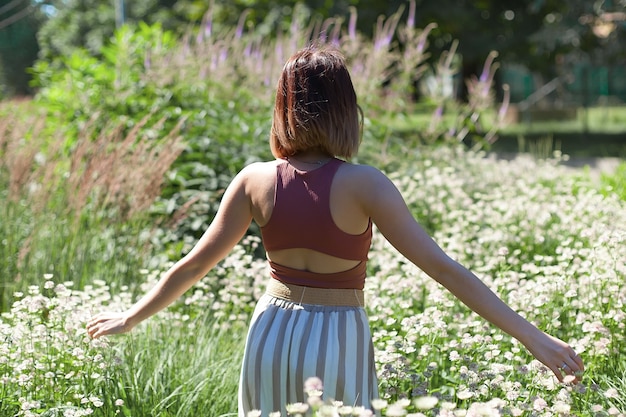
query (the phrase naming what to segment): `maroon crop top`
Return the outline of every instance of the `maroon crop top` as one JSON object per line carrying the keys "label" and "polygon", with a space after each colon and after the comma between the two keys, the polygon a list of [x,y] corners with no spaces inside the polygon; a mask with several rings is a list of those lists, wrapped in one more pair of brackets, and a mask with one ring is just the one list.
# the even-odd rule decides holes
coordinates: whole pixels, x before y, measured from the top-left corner
{"label": "maroon crop top", "polygon": [[372,236],[372,225],[371,220],[366,231],[357,235],[347,233],[338,228],[332,218],[330,207],[330,191],[333,178],[343,161],[333,158],[330,162],[312,171],[299,171],[286,161],[277,165],[277,173],[275,189],[274,206],[269,222],[261,228],[263,243],[266,251],[296,248],[306,248],[344,259],[361,261],[357,266],[349,270],[336,273],[324,274],[290,268],[270,261],[270,272],[272,277],[287,283],[312,287],[337,288],[353,288],[362,289],[364,285],[366,264]]}

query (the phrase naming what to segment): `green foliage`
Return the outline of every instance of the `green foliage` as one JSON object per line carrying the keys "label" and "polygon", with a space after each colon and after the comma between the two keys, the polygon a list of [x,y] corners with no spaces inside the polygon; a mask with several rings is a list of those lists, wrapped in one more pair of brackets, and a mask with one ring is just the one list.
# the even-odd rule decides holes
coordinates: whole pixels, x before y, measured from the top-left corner
{"label": "green foliage", "polygon": [[[4,309],[17,291],[25,291],[32,282],[33,277],[38,277],[48,274],[63,276],[65,281],[71,281],[78,287],[84,287],[103,268],[110,270],[111,275],[121,282],[131,283],[133,279],[129,272],[142,266],[141,258],[145,252],[143,241],[146,236],[142,233],[150,227],[144,220],[126,223],[111,223],[111,218],[103,213],[86,213],[78,219],[67,212],[63,193],[71,190],[57,190],[58,195],[50,202],[43,212],[32,208],[27,199],[15,201],[2,192],[3,202],[0,206],[2,218],[8,220],[0,222],[0,267],[3,271],[2,284],[0,288],[0,308]],[[111,261],[124,260],[124,264]]]}
{"label": "green foliage", "polygon": [[609,196],[611,195],[615,195],[622,200],[626,202],[626,162],[622,162],[613,173],[605,173],[601,174],[601,181],[602,187],[601,192],[605,195]]}
{"label": "green foliage", "polygon": [[[150,25],[158,23],[168,30],[182,33],[190,22],[197,21],[197,16],[192,16],[187,13],[192,11],[185,5],[198,2],[176,2],[172,0],[139,0],[118,2],[117,0],[104,2],[97,0],[53,0],[45,2],[48,8],[54,10],[48,17],[37,34],[41,51],[40,57],[47,61],[68,56],[74,53],[76,49],[83,49],[88,51],[90,55],[100,56],[103,48],[109,43],[119,25],[118,16],[123,16],[124,23],[134,26],[142,22]],[[118,4],[124,4],[123,14],[115,9]]]}
{"label": "green foliage", "polygon": [[5,360],[0,365],[0,374],[5,378],[0,389],[0,415],[20,416],[39,415],[50,417],[56,416],[79,415],[89,409],[94,415],[107,417],[115,415],[170,416],[220,415],[237,407],[236,388],[243,345],[241,328],[216,320],[205,311],[193,319],[183,315],[171,315],[168,324],[156,322],[143,328],[142,336],[93,341],[85,337],[82,320],[90,315],[90,309],[130,301],[127,295],[110,299],[108,292],[124,290],[114,284],[110,287],[96,279],[84,292],[73,289],[69,283],[55,283],[51,275],[45,275],[41,287],[33,286],[24,294],[16,297],[16,301],[0,320],[3,329],[18,327],[20,331],[10,333],[0,330],[3,343],[3,353],[7,359],[19,357],[30,366],[15,368]]}
{"label": "green foliage", "polygon": [[[410,411],[434,416],[442,409],[489,412],[569,409],[571,414],[592,417],[595,409],[624,411],[620,394],[624,387],[624,296],[623,246],[624,202],[595,192],[592,181],[553,164],[521,158],[510,162],[489,159],[460,149],[435,148],[416,153],[396,155],[396,171],[389,174],[421,220],[425,206],[434,223],[433,236],[449,254],[482,276],[483,280],[529,320],[572,343],[587,364],[581,385],[557,384],[543,366],[531,358],[522,345],[476,317],[444,289],[404,259],[375,232],[365,290],[380,379],[381,415],[396,415],[394,403]],[[126,335],[89,341],[84,334],[84,323],[95,311],[124,309],[150,288],[171,263],[164,261],[151,270],[134,269],[123,276],[115,271],[130,261],[117,256],[97,265],[81,288],[65,282],[66,272],[22,275],[29,285],[0,315],[0,335],[7,358],[0,363],[1,414],[15,415],[25,408],[50,416],[68,410],[91,412],[95,416],[123,415],[196,416],[203,413],[216,416],[235,413],[237,382],[247,323],[267,277],[265,261],[255,255],[260,240],[248,237],[230,255],[177,302]],[[108,242],[135,230],[116,230],[100,238]],[[437,406],[424,407],[419,400],[425,396],[435,397]],[[98,250],[82,242],[68,251]],[[45,250],[54,252],[63,242],[56,242]],[[127,241],[125,245],[136,248],[137,242]]]}
{"label": "green foliage", "polygon": [[[76,49],[73,53],[54,62],[40,61],[33,68],[35,83],[39,89],[37,100],[48,109],[50,113],[57,116],[61,125],[69,124],[77,128],[84,126],[96,113],[101,113],[105,122],[114,122],[127,121],[130,127],[157,109],[163,112],[158,115],[176,114],[176,103],[169,104],[170,95],[167,86],[161,86],[146,77],[151,57],[166,53],[175,43],[172,33],[162,30],[161,25],[149,26],[140,23],[135,31],[127,25],[117,32],[111,43],[102,49],[103,59],[96,58],[84,49]],[[68,138],[70,146],[75,137]]]}
{"label": "green foliage", "polygon": [[99,393],[103,397],[114,396],[123,400],[129,415],[171,416],[220,415],[237,408],[237,384],[245,334],[239,326],[232,326],[217,320],[207,311],[192,319],[185,315],[172,316],[169,324],[156,322],[145,327],[144,337],[138,338],[131,337],[114,342],[120,362],[129,364],[118,376],[117,385],[113,391]]}
{"label": "green foliage", "polygon": [[6,97],[25,96],[33,93],[29,85],[30,78],[27,71],[37,58],[39,49],[36,36],[41,24],[41,16],[33,11],[26,2],[8,2],[0,2],[0,98]]}
{"label": "green foliage", "polygon": [[[60,59],[62,70],[41,60],[34,69],[40,88],[37,101],[58,119],[56,124],[69,127],[66,148],[72,148],[80,131],[98,114],[94,133],[105,126],[123,124],[128,131],[147,116],[147,127],[163,121],[162,127],[150,135],[162,135],[184,119],[180,132],[186,140],[185,150],[168,177],[161,202],[153,207],[152,212],[158,218],[170,218],[170,226],[176,224],[176,232],[164,230],[160,237],[162,242],[177,244],[186,236],[197,238],[207,226],[217,208],[221,194],[236,171],[246,164],[269,155],[266,144],[271,118],[269,103],[260,101],[251,91],[241,90],[235,95],[230,94],[230,87],[213,80],[180,79],[176,66],[168,66],[172,59],[178,59],[174,53],[178,47],[171,32],[165,31],[158,25],[139,24],[136,29],[126,26],[117,32],[111,44],[102,49],[103,59],[97,59],[83,50],[77,50],[68,58]],[[192,203],[194,209],[188,213],[180,210]],[[180,248],[173,248],[172,257],[180,257]]]}
{"label": "green foliage", "polygon": [[[110,271],[128,284],[134,279],[127,273],[142,264],[142,257],[151,250],[144,245],[147,238],[146,231],[153,226],[144,212],[159,194],[164,173],[178,154],[180,147],[176,138],[153,139],[131,132],[121,140],[118,129],[105,129],[95,137],[89,129],[82,131],[69,150],[63,129],[54,130],[50,124],[59,120],[54,118],[49,119],[31,103],[21,106],[15,103],[1,108],[0,129],[0,212],[6,221],[0,222],[0,265],[5,273],[0,288],[0,305],[4,307],[15,291],[24,291],[30,283],[31,277],[46,274],[59,274],[79,286],[84,286],[100,268],[107,268],[112,259],[125,259],[128,265],[120,268],[110,264]],[[141,182],[141,193],[137,193],[136,180]],[[166,145],[168,153],[160,152]],[[14,113],[17,108],[25,113]]]}
{"label": "green foliage", "polygon": [[[67,138],[66,149],[71,149],[86,125],[95,133],[109,125],[126,126],[126,131],[138,126],[139,120],[146,119],[146,127],[161,124],[162,128],[153,133],[143,130],[148,135],[160,135],[171,130],[181,120],[180,132],[186,140],[186,148],[171,171],[160,202],[151,210],[157,218],[170,217],[169,225],[176,225],[176,232],[164,228],[159,239],[166,244],[173,243],[171,255],[177,258],[189,245],[177,246],[187,236],[192,240],[197,239],[213,217],[222,193],[234,174],[244,165],[270,156],[267,141],[271,120],[273,85],[286,54],[301,46],[293,40],[321,37],[322,32],[312,32],[298,20],[293,20],[291,38],[277,40],[263,34],[263,30],[247,32],[225,30],[179,41],[159,25],[149,26],[141,23],[136,27],[126,26],[117,31],[111,43],[102,49],[102,59],[95,58],[85,50],[77,50],[70,56],[53,63],[39,62],[33,71],[40,89],[36,100],[58,119],[55,128],[62,125]],[[371,42],[348,33],[341,36],[348,59],[355,68],[354,80],[368,114],[403,115],[411,108],[413,85],[425,71],[425,47],[429,31],[400,26],[398,14],[390,18],[383,31]],[[464,127],[469,117],[476,126],[486,106],[470,103],[461,115],[450,123],[435,123],[422,137],[422,143],[462,141],[470,132],[480,136],[480,127]],[[406,45],[404,50],[397,49],[389,40],[397,30]],[[378,138],[387,136],[396,129],[383,124]],[[490,93],[491,77],[478,94]],[[450,71],[450,59],[441,70]],[[397,64],[390,79],[392,61]],[[443,96],[434,100],[449,100]],[[386,96],[382,101],[376,94]],[[485,67],[491,68],[491,60]]]}

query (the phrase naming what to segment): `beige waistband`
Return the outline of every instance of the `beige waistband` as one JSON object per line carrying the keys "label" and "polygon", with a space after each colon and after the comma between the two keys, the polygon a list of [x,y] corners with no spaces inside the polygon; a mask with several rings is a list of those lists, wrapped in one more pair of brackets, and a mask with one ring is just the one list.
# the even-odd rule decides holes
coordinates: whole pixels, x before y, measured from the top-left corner
{"label": "beige waistband", "polygon": [[364,294],[362,290],[356,289],[341,289],[325,288],[307,287],[284,283],[272,278],[267,285],[266,294],[278,298],[294,302],[300,304],[307,304],[333,306],[341,306],[364,307]]}

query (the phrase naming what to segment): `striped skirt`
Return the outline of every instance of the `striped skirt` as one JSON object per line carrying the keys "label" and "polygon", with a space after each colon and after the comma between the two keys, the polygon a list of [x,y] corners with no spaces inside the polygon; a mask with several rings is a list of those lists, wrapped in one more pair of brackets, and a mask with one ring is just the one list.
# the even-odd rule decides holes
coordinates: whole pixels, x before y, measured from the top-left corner
{"label": "striped skirt", "polygon": [[305,401],[304,384],[309,377],[319,377],[323,382],[323,399],[341,401],[346,405],[359,405],[370,409],[370,401],[378,396],[377,379],[374,364],[373,346],[367,317],[363,307],[318,305],[289,301],[266,294],[259,300],[252,318],[247,338],[239,385],[239,417],[245,417],[250,410],[260,410],[263,417],[274,411],[281,411],[281,416],[286,416],[285,405]]}

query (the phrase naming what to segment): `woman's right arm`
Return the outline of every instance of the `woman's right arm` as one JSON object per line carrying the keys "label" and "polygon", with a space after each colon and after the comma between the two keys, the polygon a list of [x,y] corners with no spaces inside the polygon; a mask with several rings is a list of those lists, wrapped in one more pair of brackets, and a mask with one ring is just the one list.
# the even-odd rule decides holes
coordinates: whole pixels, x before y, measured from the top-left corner
{"label": "woman's right arm", "polygon": [[254,176],[247,173],[251,170],[245,167],[234,179],[225,192],[216,215],[209,227],[190,252],[167,271],[153,288],[125,312],[103,312],[94,316],[87,325],[88,334],[92,337],[96,338],[107,335],[128,332],[139,323],[170,305],[199,280],[226,255],[238,242],[242,238],[251,222],[252,216],[249,192],[250,184],[248,178]]}
{"label": "woman's right arm", "polygon": [[569,375],[583,371],[584,366],[579,356],[565,343],[541,331],[518,314],[507,305],[477,277],[467,269],[449,257],[417,222],[412,215],[399,191],[391,181],[380,171],[370,168],[363,177],[365,182],[359,186],[358,190],[376,190],[376,192],[360,192],[359,197],[363,205],[363,209],[371,218],[385,238],[405,257],[446,288],[457,298],[482,317],[517,339],[540,361],[550,368],[560,381],[563,377],[560,368],[567,368]]}

